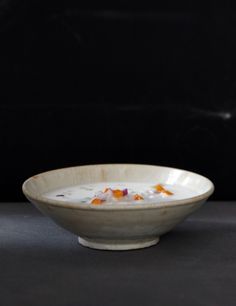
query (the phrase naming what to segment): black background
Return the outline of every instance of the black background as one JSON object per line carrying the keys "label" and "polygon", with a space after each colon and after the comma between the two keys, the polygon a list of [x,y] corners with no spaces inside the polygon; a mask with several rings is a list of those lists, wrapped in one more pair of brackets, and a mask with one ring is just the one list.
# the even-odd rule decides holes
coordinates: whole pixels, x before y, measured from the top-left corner
{"label": "black background", "polygon": [[168,1],[156,8],[148,3],[117,1],[110,3],[91,1],[86,2],[72,1],[57,2],[49,1],[1,1],[0,6],[0,127],[0,201],[13,201],[24,200],[20,186],[26,178],[37,173],[55,168],[86,164],[117,162],[142,163],[171,166],[197,172],[210,178],[215,183],[216,189],[213,199],[235,200],[235,150],[236,104],[236,11],[225,4],[225,8],[205,1],[204,10],[191,1],[177,7],[176,1]]}

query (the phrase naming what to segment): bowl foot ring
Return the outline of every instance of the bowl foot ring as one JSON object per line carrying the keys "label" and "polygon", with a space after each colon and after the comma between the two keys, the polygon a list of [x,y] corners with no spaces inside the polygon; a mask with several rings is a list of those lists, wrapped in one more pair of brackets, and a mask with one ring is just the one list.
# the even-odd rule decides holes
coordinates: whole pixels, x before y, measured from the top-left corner
{"label": "bowl foot ring", "polygon": [[82,245],[86,247],[94,249],[107,250],[128,250],[146,248],[155,245],[159,242],[160,238],[158,237],[148,239],[128,240],[100,240],[90,239],[86,238],[78,237],[78,242]]}

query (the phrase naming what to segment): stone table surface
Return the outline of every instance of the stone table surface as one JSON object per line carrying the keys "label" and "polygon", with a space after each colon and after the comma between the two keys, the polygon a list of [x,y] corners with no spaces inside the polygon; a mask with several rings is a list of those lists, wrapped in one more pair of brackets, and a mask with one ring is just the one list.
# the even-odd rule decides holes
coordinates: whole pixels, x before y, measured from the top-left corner
{"label": "stone table surface", "polygon": [[129,251],[104,251],[94,250],[80,246],[77,242],[77,237],[54,224],[49,218],[44,216],[29,203],[0,203],[0,305],[5,306],[46,306],[103,305],[116,306],[120,305],[139,306],[147,305],[180,306],[232,306],[236,305],[236,202],[225,202],[208,202],[200,209],[169,233],[161,237],[160,243],[155,246],[145,249]]}

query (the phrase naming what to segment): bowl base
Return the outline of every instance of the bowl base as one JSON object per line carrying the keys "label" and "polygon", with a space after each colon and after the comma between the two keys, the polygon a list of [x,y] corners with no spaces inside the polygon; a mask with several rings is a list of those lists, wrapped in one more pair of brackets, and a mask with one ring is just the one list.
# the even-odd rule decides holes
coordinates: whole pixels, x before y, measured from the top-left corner
{"label": "bowl base", "polygon": [[154,245],[158,243],[160,239],[161,238],[157,237],[149,239],[129,240],[96,240],[78,237],[78,242],[82,245],[89,248],[104,250],[126,250],[139,249],[149,247]]}

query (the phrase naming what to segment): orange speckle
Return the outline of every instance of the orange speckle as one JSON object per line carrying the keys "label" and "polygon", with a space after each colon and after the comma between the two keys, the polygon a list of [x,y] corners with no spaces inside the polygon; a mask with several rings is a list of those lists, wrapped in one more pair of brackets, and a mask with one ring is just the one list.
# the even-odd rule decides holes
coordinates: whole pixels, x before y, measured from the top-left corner
{"label": "orange speckle", "polygon": [[165,190],[163,186],[159,184],[153,187],[159,192],[163,192]]}
{"label": "orange speckle", "polygon": [[133,200],[143,200],[144,199],[141,195],[137,194],[135,194],[133,198],[135,199]]}
{"label": "orange speckle", "polygon": [[163,191],[163,193],[167,195],[169,196],[174,194],[170,191],[168,190],[167,190]]}
{"label": "orange speckle", "polygon": [[174,194],[170,191],[166,189],[160,184],[157,185],[153,187],[159,192],[164,193],[164,194],[170,196],[168,195],[172,195]]}
{"label": "orange speckle", "polygon": [[91,202],[91,204],[99,205],[102,204],[103,201],[102,200],[98,198],[94,198]]}
{"label": "orange speckle", "polygon": [[118,189],[114,190],[112,190],[113,194],[113,195],[115,198],[119,198],[123,197],[123,191]]}

